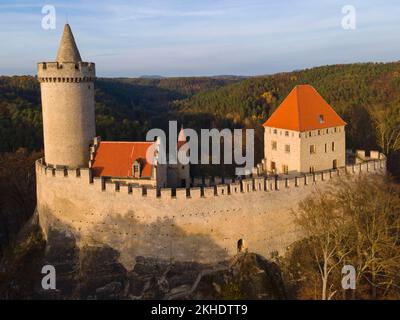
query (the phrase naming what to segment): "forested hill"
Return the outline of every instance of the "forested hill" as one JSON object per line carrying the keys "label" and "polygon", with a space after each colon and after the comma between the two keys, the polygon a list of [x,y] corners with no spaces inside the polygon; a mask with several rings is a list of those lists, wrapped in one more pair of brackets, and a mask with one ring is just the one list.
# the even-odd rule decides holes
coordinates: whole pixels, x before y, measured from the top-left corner
{"label": "forested hill", "polygon": [[[96,120],[97,132],[104,139],[132,140],[143,139],[150,128],[157,127],[166,128],[168,120],[180,120],[185,126],[194,128],[223,127],[248,127],[259,128],[256,132],[256,154],[260,155],[262,148],[262,134],[261,125],[296,84],[312,84],[321,94],[347,122],[347,146],[353,148],[362,148],[367,149],[380,147],[386,154],[394,152],[400,148],[400,141],[395,141],[391,137],[396,137],[400,126],[400,62],[338,65],[326,66],[280,74],[243,79],[238,77],[152,78],[133,78],[97,79],[96,84]],[[42,130],[39,86],[34,77],[0,77],[0,152],[14,151],[20,147],[36,150],[42,149]]]}
{"label": "forested hill", "polygon": [[210,112],[217,116],[230,115],[228,116],[243,118],[256,114],[261,114],[270,108],[276,107],[296,84],[311,84],[340,112],[348,109],[355,104],[368,106],[374,104],[381,104],[390,103],[399,99],[400,95],[400,62],[393,63],[375,63],[336,65],[319,67],[286,73],[282,73],[266,76],[252,77],[239,82],[199,93],[188,99],[177,103],[183,110],[194,112]]}
{"label": "forested hill", "polygon": [[175,102],[175,107],[187,121],[199,122],[201,117],[206,118],[211,118],[220,123],[251,127],[262,124],[288,94],[296,84],[312,84],[317,90],[347,122],[348,146],[359,148],[369,148],[376,147],[377,140],[373,116],[379,114],[379,110],[393,110],[398,122],[400,99],[400,62],[393,63],[376,63],[337,65],[318,67],[304,70],[259,77],[254,77],[232,84],[199,93],[189,98]]}
{"label": "forested hill", "polygon": [[190,96],[194,94],[223,86],[230,83],[234,83],[244,79],[247,77],[233,76],[216,76],[214,77],[171,77],[167,78],[159,77],[158,78],[152,77],[128,78],[114,78],[115,81],[121,82],[143,86],[149,87],[154,87],[179,93],[184,96]]}
{"label": "forested hill", "polygon": [[[114,79],[100,78],[96,81],[96,119],[97,133],[105,139],[130,140],[143,139],[147,131],[153,127],[165,126],[166,119],[176,119],[170,112],[169,107],[173,101],[186,98],[196,93],[239,81],[241,77],[192,77],[190,78],[163,78],[159,79],[137,78],[118,78]],[[25,76],[18,76],[10,77],[0,76],[0,152],[12,152],[22,147],[31,150],[41,150],[43,146],[42,126],[39,83],[35,77]]]}

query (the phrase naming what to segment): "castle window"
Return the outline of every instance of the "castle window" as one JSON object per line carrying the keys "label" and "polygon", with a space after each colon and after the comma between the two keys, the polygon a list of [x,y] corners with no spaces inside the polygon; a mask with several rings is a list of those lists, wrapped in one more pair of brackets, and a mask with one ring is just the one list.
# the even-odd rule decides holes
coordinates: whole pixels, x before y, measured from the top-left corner
{"label": "castle window", "polygon": [[335,126],[334,130],[335,134],[337,132],[337,128]]}
{"label": "castle window", "polygon": [[325,143],[325,153],[327,153],[327,143]]}
{"label": "castle window", "polygon": [[290,145],[286,144],[288,145],[285,145],[285,151],[286,153],[290,153]]}
{"label": "castle window", "polygon": [[332,151],[335,151],[335,142],[332,142]]}
{"label": "castle window", "polygon": [[326,129],[326,133],[328,134],[329,133],[329,129]]}
{"label": "castle window", "polygon": [[321,133],[319,129],[318,131],[318,135],[322,134]]}
{"label": "castle window", "polygon": [[275,141],[271,141],[271,144],[272,150],[277,150],[277,142]]}
{"label": "castle window", "polygon": [[272,161],[270,163],[270,168],[271,172],[275,172],[276,170],[276,163]]}
{"label": "castle window", "polygon": [[310,166],[310,173],[314,173],[315,171],[315,170],[314,166]]}
{"label": "castle window", "polygon": [[310,131],[309,133],[309,137],[311,137],[312,136],[312,132]]}
{"label": "castle window", "polygon": [[289,132],[287,131],[285,131],[285,136],[288,137],[289,136]]}
{"label": "castle window", "polygon": [[310,145],[310,154],[315,154],[316,152],[316,145]]}
{"label": "castle window", "polygon": [[284,174],[288,174],[289,169],[288,171],[288,165],[282,165],[282,173]]}
{"label": "castle window", "polygon": [[275,134],[277,134],[277,129],[274,129],[273,132]]}
{"label": "castle window", "polygon": [[323,124],[325,122],[324,117],[324,115],[319,115],[319,123]]}

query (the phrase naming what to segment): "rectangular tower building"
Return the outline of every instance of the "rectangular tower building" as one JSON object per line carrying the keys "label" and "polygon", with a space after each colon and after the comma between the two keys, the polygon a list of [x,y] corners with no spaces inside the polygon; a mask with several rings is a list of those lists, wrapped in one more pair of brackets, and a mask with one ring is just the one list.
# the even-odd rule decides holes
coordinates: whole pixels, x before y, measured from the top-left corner
{"label": "rectangular tower building", "polygon": [[280,174],[305,173],[336,168],[345,165],[345,122],[319,94],[311,85],[297,85],[264,124],[264,161],[266,172]]}

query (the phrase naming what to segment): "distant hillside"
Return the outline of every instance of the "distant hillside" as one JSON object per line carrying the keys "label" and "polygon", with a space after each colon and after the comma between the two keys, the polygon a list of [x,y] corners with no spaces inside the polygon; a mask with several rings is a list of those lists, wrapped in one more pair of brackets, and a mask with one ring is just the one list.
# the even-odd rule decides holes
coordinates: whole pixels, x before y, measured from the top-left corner
{"label": "distant hillside", "polygon": [[[256,159],[260,160],[263,148],[262,129],[261,125],[275,109],[295,85],[307,83],[313,85],[320,93],[347,122],[347,147],[367,149],[379,147],[386,153],[400,149],[400,140],[397,144],[393,142],[393,128],[400,128],[400,62],[322,66],[304,70],[265,76],[245,78],[232,76],[177,78],[101,78],[96,81],[96,119],[97,133],[105,139],[131,140],[144,139],[146,132],[153,127],[166,128],[169,120],[178,120],[186,126],[197,129],[213,127],[222,128],[244,127],[256,128]],[[0,152],[14,151],[20,147],[36,150],[42,149],[42,131],[39,86],[34,77],[0,77]]]}
{"label": "distant hillside", "polygon": [[164,78],[163,76],[159,75],[142,75],[138,78],[151,79],[157,79]]}
{"label": "distant hillside", "polygon": [[370,113],[373,109],[381,107],[389,107],[400,104],[400,62],[394,63],[372,63],[325,66],[304,70],[259,77],[253,77],[242,81],[199,93],[189,98],[177,101],[174,105],[176,111],[189,122],[199,122],[199,114],[205,119],[212,119],[216,125],[222,124],[226,125],[254,127],[263,123],[289,93],[296,84],[312,84],[320,93],[348,123],[348,143],[349,147],[365,148],[376,147],[376,139]]}
{"label": "distant hillside", "polygon": [[[132,140],[144,138],[147,131],[153,127],[165,126],[168,118],[177,119],[170,112],[169,107],[173,101],[183,99],[197,93],[238,81],[237,79],[224,79],[202,78],[165,78],[161,79],[123,78],[116,79],[100,78],[96,81],[96,117],[97,133],[105,139]],[[1,76],[0,81],[0,152],[14,151],[21,147],[31,150],[42,150],[42,125],[40,103],[40,96],[39,85],[35,77],[26,76],[16,77],[9,77]]]}
{"label": "distant hillside", "polygon": [[145,86],[155,87],[173,91],[181,94],[186,96],[190,96],[197,93],[221,87],[227,84],[234,83],[244,79],[244,77],[232,76],[199,77],[169,77],[147,76],[149,77],[131,78],[114,78],[113,80],[126,83]]}

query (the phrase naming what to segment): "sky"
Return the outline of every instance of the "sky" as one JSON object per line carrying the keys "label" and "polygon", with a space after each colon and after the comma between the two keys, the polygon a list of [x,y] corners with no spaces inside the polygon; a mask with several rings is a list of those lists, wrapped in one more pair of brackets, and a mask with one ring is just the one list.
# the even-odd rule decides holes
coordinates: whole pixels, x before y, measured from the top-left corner
{"label": "sky", "polygon": [[[44,1],[30,0],[0,0],[0,75],[13,75],[36,74],[36,62],[55,60],[64,24],[68,21],[72,29],[83,60],[95,62],[98,76],[113,77],[133,77],[145,75],[180,76],[243,75],[250,76],[297,70],[316,66],[341,63],[398,61],[400,56],[400,0],[282,0],[278,1],[262,0],[144,0],[140,1],[116,0],[111,1],[101,0],[48,0]],[[55,7],[55,29],[42,28],[42,21],[47,15],[41,11],[46,4]],[[348,21],[349,12],[342,12],[344,6],[350,5],[355,11],[355,29],[343,28],[342,20]]]}

